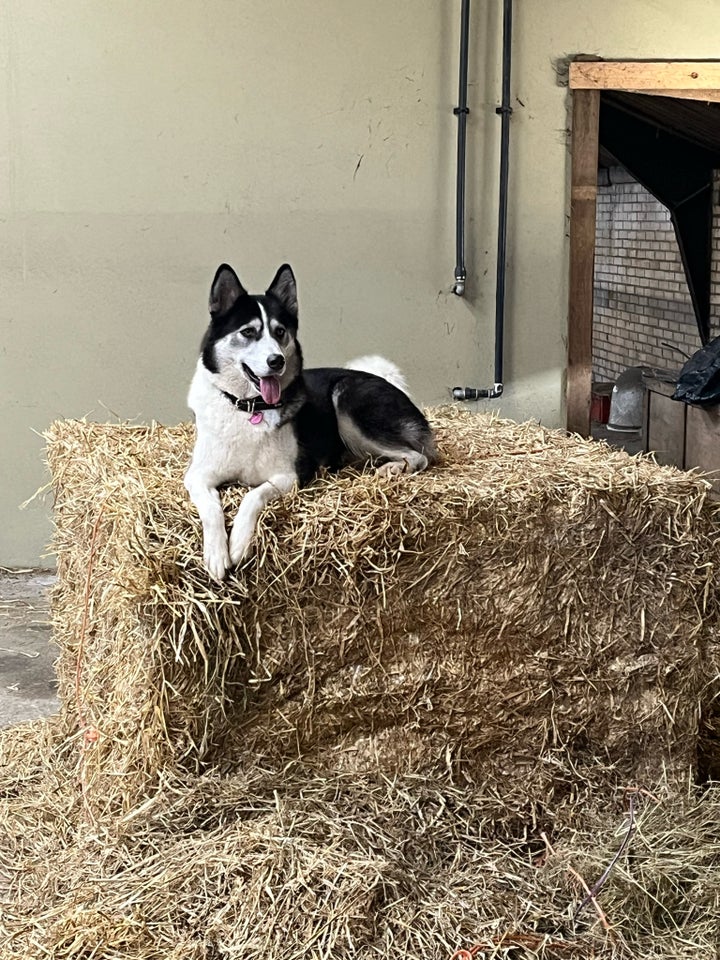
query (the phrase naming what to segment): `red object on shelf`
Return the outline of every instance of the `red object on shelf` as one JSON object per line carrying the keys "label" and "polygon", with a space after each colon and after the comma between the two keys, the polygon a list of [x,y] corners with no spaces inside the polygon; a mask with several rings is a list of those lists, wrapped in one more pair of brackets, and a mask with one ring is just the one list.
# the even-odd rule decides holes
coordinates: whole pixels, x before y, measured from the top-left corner
{"label": "red object on shelf", "polygon": [[607,424],[610,412],[610,395],[606,394],[593,394],[591,400],[591,420],[598,423]]}

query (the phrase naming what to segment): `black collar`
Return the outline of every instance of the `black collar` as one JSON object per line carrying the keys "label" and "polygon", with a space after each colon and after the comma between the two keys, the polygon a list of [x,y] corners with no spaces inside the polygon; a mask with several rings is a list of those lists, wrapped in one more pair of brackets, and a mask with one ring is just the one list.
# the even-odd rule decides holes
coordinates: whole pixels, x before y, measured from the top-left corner
{"label": "black collar", "polygon": [[237,397],[223,390],[219,391],[238,409],[245,412],[253,413],[257,411],[275,410],[283,406],[283,402],[281,401],[275,404],[270,404],[264,401],[261,396],[254,397],[245,399]]}

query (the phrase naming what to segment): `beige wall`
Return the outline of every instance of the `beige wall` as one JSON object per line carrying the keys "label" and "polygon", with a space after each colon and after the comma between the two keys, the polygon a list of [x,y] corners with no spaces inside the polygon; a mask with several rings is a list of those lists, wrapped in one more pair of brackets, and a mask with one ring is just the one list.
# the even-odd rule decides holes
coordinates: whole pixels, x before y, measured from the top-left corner
{"label": "beige wall", "polygon": [[[305,352],[312,363],[336,362],[371,349],[400,360],[419,399],[433,404],[448,398],[451,386],[491,384],[497,177],[500,1],[473,4],[469,176],[468,299],[452,296],[457,25],[460,2],[349,0],[190,0],[101,3],[84,0],[5,0],[0,13],[0,64],[4,92],[0,102],[0,258],[0,422],[3,428],[0,564],[35,564],[50,532],[45,508],[35,505],[20,513],[16,506],[43,482],[42,443],[35,434],[56,417],[134,417],[174,422],[185,416],[185,392],[205,318],[206,287],[219,260],[228,259],[253,290],[265,285],[280,262],[289,259],[299,276]],[[556,82],[554,61],[580,51],[612,57],[713,57],[720,45],[716,0],[622,0],[526,0],[516,4],[509,252],[506,393],[496,408],[517,419],[536,415],[551,425],[561,423],[567,276],[567,90]]]}

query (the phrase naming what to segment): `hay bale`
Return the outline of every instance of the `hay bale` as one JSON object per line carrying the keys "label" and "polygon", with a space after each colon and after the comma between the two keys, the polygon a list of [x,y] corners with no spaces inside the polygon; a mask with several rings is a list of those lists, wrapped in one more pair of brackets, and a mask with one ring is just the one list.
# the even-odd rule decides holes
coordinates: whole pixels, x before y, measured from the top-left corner
{"label": "hay bale", "polygon": [[[48,457],[55,485],[59,585],[53,602],[64,736],[75,740],[85,803],[96,819],[127,812],[153,792],[162,770],[192,771],[210,765],[232,768],[250,756],[259,768],[279,769],[298,760],[318,774],[440,776],[486,789],[497,825],[555,809],[565,797],[628,783],[683,780],[696,763],[699,702],[711,672],[708,648],[717,614],[711,583],[716,569],[715,516],[706,481],[597,444],[543,429],[444,409],[432,417],[443,459],[432,471],[392,480],[365,473],[326,477],[267,511],[260,526],[257,557],[218,588],[201,567],[200,526],[181,484],[194,429],[58,422],[48,432]],[[228,517],[237,508],[242,492],[231,488],[223,496]]]}

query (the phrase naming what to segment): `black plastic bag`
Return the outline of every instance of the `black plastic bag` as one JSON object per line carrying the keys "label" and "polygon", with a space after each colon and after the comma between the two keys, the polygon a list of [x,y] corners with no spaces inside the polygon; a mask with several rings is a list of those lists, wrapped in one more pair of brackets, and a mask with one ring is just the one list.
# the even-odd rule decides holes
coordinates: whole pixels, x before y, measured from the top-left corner
{"label": "black plastic bag", "polygon": [[703,406],[716,404],[720,404],[720,336],[714,339],[695,353],[684,365],[680,373],[672,399],[695,405]]}

